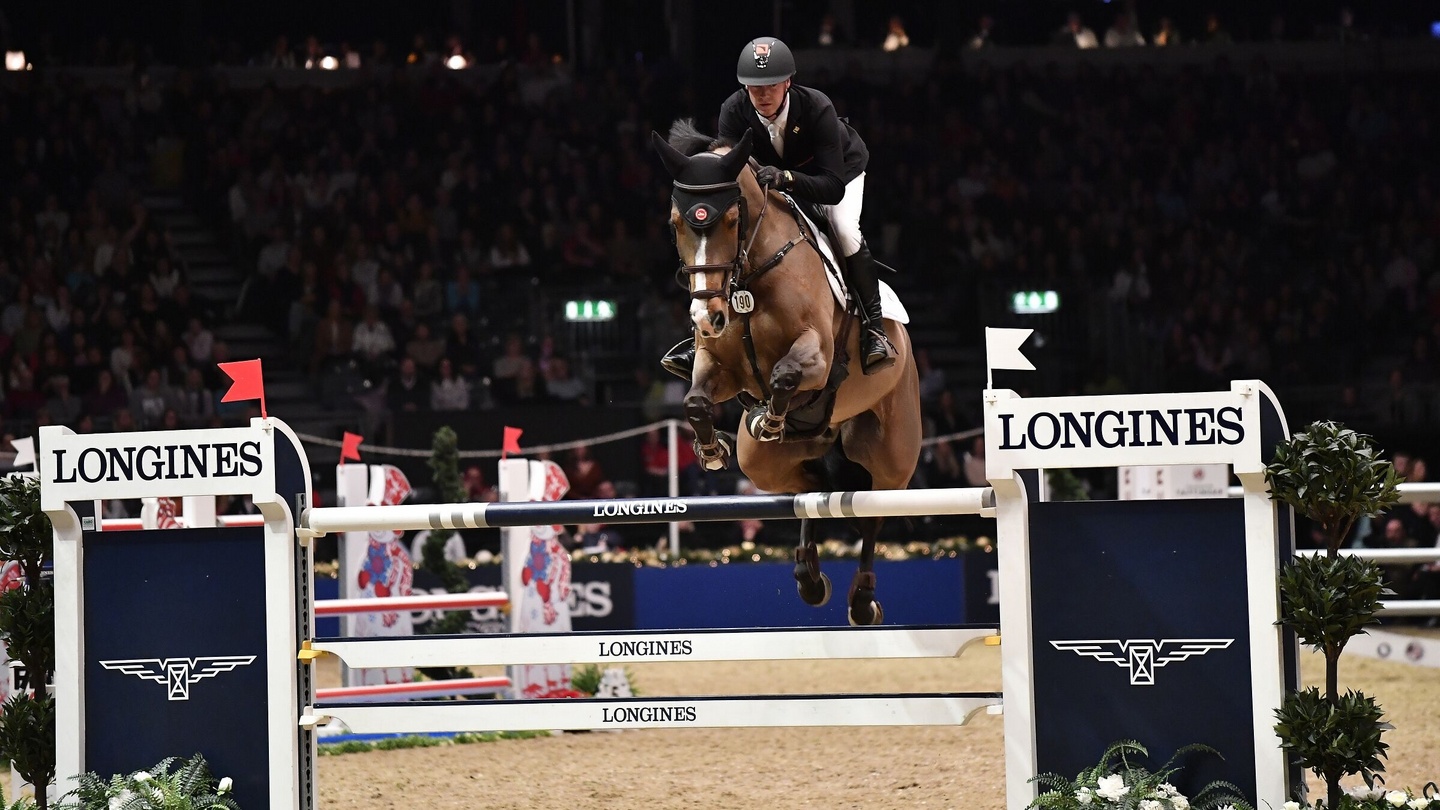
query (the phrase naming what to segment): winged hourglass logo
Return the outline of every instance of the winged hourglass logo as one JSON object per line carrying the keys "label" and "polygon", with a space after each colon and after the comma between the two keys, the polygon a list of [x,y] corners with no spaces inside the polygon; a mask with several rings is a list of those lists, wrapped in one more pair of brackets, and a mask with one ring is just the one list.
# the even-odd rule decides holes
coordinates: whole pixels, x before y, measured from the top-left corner
{"label": "winged hourglass logo", "polygon": [[1114,664],[1129,671],[1131,686],[1144,686],[1155,685],[1155,669],[1218,649],[1228,648],[1235,639],[1168,639],[1164,640],[1142,639],[1102,639],[1098,640],[1067,640],[1050,642],[1055,649],[1074,652],[1079,655],[1091,657],[1101,662]]}
{"label": "winged hourglass logo", "polygon": [[100,661],[100,665],[105,669],[119,672],[166,685],[169,700],[174,701],[190,700],[190,685],[252,663],[257,656],[215,656],[211,657],[152,659],[132,659]]}

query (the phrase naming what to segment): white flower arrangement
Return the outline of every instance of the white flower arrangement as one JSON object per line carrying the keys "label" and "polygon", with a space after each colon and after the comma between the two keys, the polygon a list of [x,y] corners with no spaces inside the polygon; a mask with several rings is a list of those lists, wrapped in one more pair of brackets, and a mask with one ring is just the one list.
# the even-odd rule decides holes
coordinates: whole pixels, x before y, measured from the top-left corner
{"label": "white flower arrangement", "polygon": [[[1410,790],[1388,790],[1380,786],[1361,785],[1345,788],[1344,793],[1353,803],[1346,806],[1352,810],[1440,810],[1440,787],[1431,781],[1419,795]],[[1317,806],[1295,801],[1286,801],[1280,810],[1323,810],[1323,803]]]}
{"label": "white flower arrangement", "polygon": [[85,774],[78,778],[79,788],[62,797],[55,810],[240,810],[233,797],[233,781],[229,776],[217,781],[211,774],[203,757],[198,754],[189,759],[168,758],[149,769],[111,777],[108,781],[93,773]]}
{"label": "white flower arrangement", "polygon": [[1238,788],[1223,782],[1211,783],[1192,797],[1184,796],[1169,780],[1179,769],[1174,763],[1184,755],[1194,752],[1216,753],[1205,746],[1189,746],[1178,751],[1162,768],[1154,772],[1130,761],[1132,756],[1148,756],[1147,750],[1136,741],[1124,741],[1110,746],[1102,756],[1098,765],[1079,774],[1073,781],[1057,774],[1044,774],[1031,780],[1048,788],[1028,806],[1030,810],[1193,810],[1255,810],[1240,798]]}

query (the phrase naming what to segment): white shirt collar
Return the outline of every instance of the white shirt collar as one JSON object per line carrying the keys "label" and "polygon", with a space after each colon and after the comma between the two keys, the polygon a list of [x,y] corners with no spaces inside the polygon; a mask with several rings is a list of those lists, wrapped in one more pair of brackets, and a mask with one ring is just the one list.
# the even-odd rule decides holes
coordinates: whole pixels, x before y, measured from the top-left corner
{"label": "white shirt collar", "polygon": [[767,129],[772,144],[777,154],[783,157],[784,137],[788,122],[788,117],[790,97],[788,91],[781,108],[773,121],[767,118],[757,110],[756,114]]}

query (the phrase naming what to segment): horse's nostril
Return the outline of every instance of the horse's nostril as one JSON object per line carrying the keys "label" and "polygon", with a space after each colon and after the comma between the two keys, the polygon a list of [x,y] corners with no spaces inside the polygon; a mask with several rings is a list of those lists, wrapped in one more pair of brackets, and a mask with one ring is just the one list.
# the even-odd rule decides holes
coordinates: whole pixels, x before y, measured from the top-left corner
{"label": "horse's nostril", "polygon": [[723,312],[717,311],[711,313],[710,317],[711,325],[717,330],[722,329],[725,323],[725,316]]}

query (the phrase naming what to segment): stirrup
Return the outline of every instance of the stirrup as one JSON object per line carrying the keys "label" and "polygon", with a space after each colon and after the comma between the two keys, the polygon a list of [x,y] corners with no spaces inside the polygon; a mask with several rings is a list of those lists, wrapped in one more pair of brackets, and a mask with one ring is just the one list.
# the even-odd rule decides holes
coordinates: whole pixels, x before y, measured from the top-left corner
{"label": "stirrup", "polygon": [[[883,330],[874,328],[867,325],[861,339],[861,359],[862,373],[867,375],[887,369],[895,364],[899,354]],[[881,351],[871,351],[877,348]]]}

